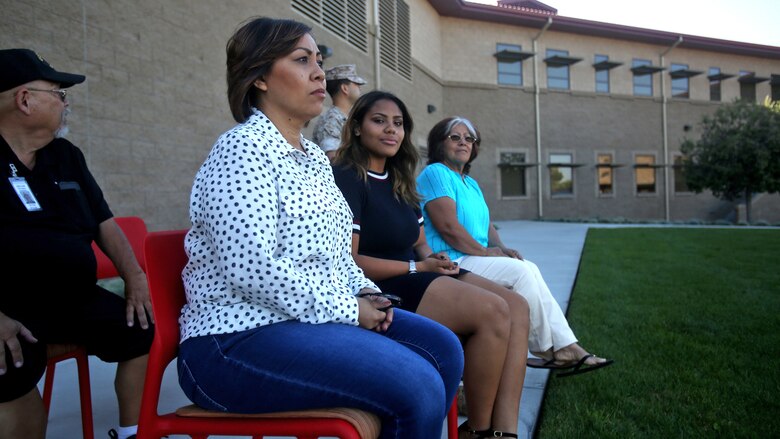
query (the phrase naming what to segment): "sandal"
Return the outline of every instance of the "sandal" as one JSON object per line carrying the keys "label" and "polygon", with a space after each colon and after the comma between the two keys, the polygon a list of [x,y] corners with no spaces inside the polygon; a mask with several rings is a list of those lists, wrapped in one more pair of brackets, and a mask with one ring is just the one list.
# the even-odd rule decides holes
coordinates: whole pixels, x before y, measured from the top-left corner
{"label": "sandal", "polygon": [[464,432],[468,434],[475,439],[479,439],[483,438],[492,437],[493,429],[480,430],[476,430],[472,429],[468,423],[468,420],[465,420],[458,428],[458,433]]}
{"label": "sandal", "polygon": [[465,432],[475,437],[473,439],[495,438],[518,438],[518,435],[513,433],[507,433],[500,431],[496,431],[491,429],[481,430],[475,430],[470,427],[467,420],[461,424],[458,428],[458,432]]}

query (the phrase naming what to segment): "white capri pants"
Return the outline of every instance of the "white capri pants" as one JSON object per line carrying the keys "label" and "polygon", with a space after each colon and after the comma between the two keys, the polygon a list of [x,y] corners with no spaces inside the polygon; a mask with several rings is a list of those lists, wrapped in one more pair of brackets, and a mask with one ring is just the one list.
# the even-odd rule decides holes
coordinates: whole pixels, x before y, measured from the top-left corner
{"label": "white capri pants", "polygon": [[556,351],[578,341],[577,340],[567,321],[563,312],[545,282],[538,268],[533,262],[506,257],[482,256],[464,256],[459,262],[460,267],[515,291],[523,296],[529,304],[530,314],[529,351],[533,354],[539,356],[551,348]]}

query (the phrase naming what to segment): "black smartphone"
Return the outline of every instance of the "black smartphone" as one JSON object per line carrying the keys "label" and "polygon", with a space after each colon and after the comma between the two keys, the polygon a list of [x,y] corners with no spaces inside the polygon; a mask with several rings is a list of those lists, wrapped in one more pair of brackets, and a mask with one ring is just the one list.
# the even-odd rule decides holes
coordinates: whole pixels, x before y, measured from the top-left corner
{"label": "black smartphone", "polygon": [[370,292],[365,293],[359,293],[356,297],[376,296],[385,298],[390,301],[391,305],[381,308],[376,308],[379,310],[385,312],[391,307],[398,306],[402,303],[402,299],[398,296],[393,294],[388,293]]}

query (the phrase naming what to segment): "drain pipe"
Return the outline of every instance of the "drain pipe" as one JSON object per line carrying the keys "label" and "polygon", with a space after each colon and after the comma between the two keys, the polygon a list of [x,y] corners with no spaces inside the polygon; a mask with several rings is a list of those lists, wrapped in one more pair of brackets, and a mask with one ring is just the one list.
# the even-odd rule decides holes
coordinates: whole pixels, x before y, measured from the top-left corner
{"label": "drain pipe", "polygon": [[[667,107],[668,98],[666,93],[665,82],[665,75],[661,73],[662,116],[663,157],[664,203],[664,217],[666,222],[670,221],[670,199],[669,176],[669,172],[668,135],[668,129],[667,124],[668,120]],[[676,41],[668,48],[660,54],[660,66],[665,69],[665,56],[684,41],[681,34]]]}
{"label": "drain pipe", "polygon": [[379,4],[379,0],[375,0],[371,3],[373,8],[372,21],[369,30],[373,38],[374,66],[375,90],[381,90],[380,63],[380,37]]}
{"label": "drain pipe", "polygon": [[537,201],[538,217],[540,220],[543,216],[543,200],[542,177],[541,133],[540,132],[540,112],[539,95],[540,93],[538,81],[538,68],[537,45],[537,41],[552,24],[552,17],[548,17],[547,21],[538,34],[532,40],[533,63],[534,85],[534,102],[535,124],[535,135],[537,163]]}

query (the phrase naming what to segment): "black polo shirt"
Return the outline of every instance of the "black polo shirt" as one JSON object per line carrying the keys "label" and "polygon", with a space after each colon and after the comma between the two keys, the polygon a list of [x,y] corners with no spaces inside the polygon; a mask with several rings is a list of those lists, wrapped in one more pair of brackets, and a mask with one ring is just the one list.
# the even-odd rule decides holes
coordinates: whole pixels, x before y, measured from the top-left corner
{"label": "black polo shirt", "polygon": [[[80,292],[92,291],[96,280],[96,261],[91,247],[100,223],[113,216],[104,198],[102,192],[88,169],[82,151],[65,139],[56,139],[37,152],[34,170],[29,170],[20,162],[5,140],[0,135],[0,242],[0,283],[0,310],[7,314],[28,311],[31,304],[42,310],[63,305],[76,305]],[[17,177],[23,177],[40,206],[40,210],[28,210],[10,182],[15,168]]]}

